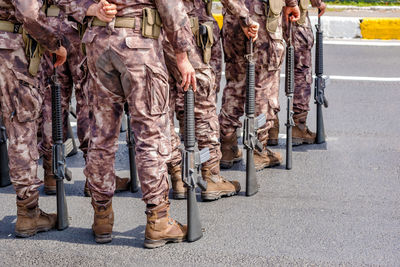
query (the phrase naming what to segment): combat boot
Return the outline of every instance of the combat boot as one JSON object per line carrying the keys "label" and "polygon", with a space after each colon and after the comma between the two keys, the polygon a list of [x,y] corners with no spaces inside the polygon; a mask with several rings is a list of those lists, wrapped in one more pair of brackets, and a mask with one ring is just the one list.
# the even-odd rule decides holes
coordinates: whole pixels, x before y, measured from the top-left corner
{"label": "combat boot", "polygon": [[178,165],[173,167],[169,164],[168,165],[168,173],[170,174],[172,185],[172,193],[173,199],[186,199],[187,197],[187,190],[182,180],[181,166],[179,163]]}
{"label": "combat boot", "polygon": [[276,146],[278,145],[279,135],[279,120],[278,118],[274,120],[273,121],[273,126],[268,132],[268,138],[267,145],[270,146]]}
{"label": "combat boot", "polygon": [[259,150],[254,150],[254,164],[257,172],[263,169],[280,165],[282,162],[282,158],[280,154],[269,149],[265,147],[262,152],[257,151]]}
{"label": "combat boot", "polygon": [[229,181],[223,178],[220,174],[219,162],[213,164],[202,166],[202,174],[203,180],[207,181],[207,190],[201,192],[201,197],[203,201],[210,201],[219,199],[222,197],[227,197],[235,195],[240,191],[241,187],[239,181]]}
{"label": "combat boot", "polygon": [[95,237],[95,241],[98,243],[108,243],[112,241],[112,230],[114,222],[114,213],[112,207],[112,201],[111,199],[107,201],[98,202],[92,199],[92,204],[94,211],[94,221],[92,227],[93,233]]}
{"label": "combat boot", "polygon": [[56,193],[56,180],[55,180],[52,168],[52,160],[47,160],[44,156],[43,158],[44,178],[44,193],[48,195],[55,195]]}
{"label": "combat boot", "polygon": [[39,192],[37,191],[26,199],[22,200],[17,197],[17,219],[15,227],[15,233],[17,237],[29,237],[34,235],[39,232],[48,231],[56,226],[57,214],[48,214],[42,211],[38,206]]}
{"label": "combat boot", "polygon": [[228,135],[223,135],[221,132],[221,149],[222,157],[220,161],[220,167],[226,169],[230,168],[232,167],[234,163],[240,162],[242,159],[242,152],[238,145],[237,137],[236,132],[234,132]]}
{"label": "combat boot", "polygon": [[292,141],[294,146],[296,146],[304,144],[313,144],[315,143],[316,135],[315,133],[310,131],[306,124],[306,120],[307,118],[308,112],[303,112],[299,113],[295,113],[293,117],[294,118],[295,126],[293,127],[292,134]]}
{"label": "combat boot", "polygon": [[168,201],[156,206],[148,205],[146,211],[147,219],[147,223],[145,232],[145,236],[144,247],[149,248],[155,248],[163,246],[167,243],[170,242],[178,243],[186,240],[187,230],[187,226],[181,224],[175,220],[170,217],[169,212],[169,207],[170,203]]}
{"label": "combat boot", "polygon": [[[118,176],[116,176],[116,186],[115,193],[121,192],[124,191],[128,191],[130,188],[130,179],[128,178],[122,178]],[[90,197],[91,195],[88,185],[87,180],[86,180],[84,188],[84,193],[85,197]]]}

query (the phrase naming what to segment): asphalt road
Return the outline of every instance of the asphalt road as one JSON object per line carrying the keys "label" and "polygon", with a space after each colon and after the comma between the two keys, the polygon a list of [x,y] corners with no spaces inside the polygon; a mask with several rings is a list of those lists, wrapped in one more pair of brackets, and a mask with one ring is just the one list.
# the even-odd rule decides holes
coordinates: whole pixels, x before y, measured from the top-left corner
{"label": "asphalt road", "polygon": [[[93,211],[88,198],[83,197],[84,176],[82,172],[83,162],[81,153],[67,160],[73,174],[73,181],[66,183],[71,226],[63,231],[51,231],[26,239],[16,239],[13,233],[16,216],[15,196],[11,186],[0,189],[0,265],[65,265],[106,266],[123,265],[286,265],[400,265],[400,119],[399,115],[400,99],[400,82],[347,81],[332,80],[327,90],[330,107],[324,110],[327,143],[294,148],[293,169],[288,172],[283,166],[258,172],[260,192],[251,198],[245,197],[243,191],[237,196],[209,203],[199,203],[205,233],[202,239],[194,243],[173,244],[154,250],[142,249],[146,219],[140,193],[132,194],[127,192],[116,195],[113,201],[115,215],[114,238],[112,243],[100,246],[94,242],[91,230]],[[400,46],[389,47],[325,45],[325,69],[328,75],[339,75],[377,77],[400,77],[398,57],[400,53]],[[124,142],[124,134],[121,134],[116,166],[118,174],[128,176],[127,149]],[[186,202],[172,200],[172,215],[182,222],[186,221]],[[244,187],[245,182],[244,163],[235,165],[233,170],[223,172],[224,176],[231,179],[239,179]],[[56,211],[55,197],[44,195],[41,188],[40,206],[47,211]],[[281,134],[285,133],[284,122],[286,107],[284,93],[281,87]],[[311,129],[315,130],[315,108],[313,104],[309,121]],[[285,139],[281,139],[277,150],[284,154]],[[39,168],[39,177],[43,177],[43,170]]]}

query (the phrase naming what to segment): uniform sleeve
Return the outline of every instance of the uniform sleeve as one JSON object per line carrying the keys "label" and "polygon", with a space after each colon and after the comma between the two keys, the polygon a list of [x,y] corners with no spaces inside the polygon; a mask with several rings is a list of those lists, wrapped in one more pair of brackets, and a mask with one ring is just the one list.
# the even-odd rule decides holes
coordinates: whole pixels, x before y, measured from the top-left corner
{"label": "uniform sleeve", "polygon": [[87,11],[91,5],[96,4],[96,2],[92,0],[78,0],[74,1],[68,0],[53,0],[54,3],[60,8],[69,16],[71,17],[78,22],[83,23],[84,19],[86,16]]}
{"label": "uniform sleeve", "polygon": [[181,0],[155,0],[156,6],[162,20],[164,30],[169,41],[174,49],[176,53],[186,52],[190,50],[192,45],[193,34],[190,28],[190,22]]}
{"label": "uniform sleeve", "polygon": [[319,8],[321,6],[322,2],[322,0],[311,0],[311,5],[314,7]]}
{"label": "uniform sleeve", "polygon": [[298,5],[298,4],[297,0],[285,0],[285,2],[286,6],[290,7],[294,7]]}
{"label": "uniform sleeve", "polygon": [[221,2],[224,7],[230,15],[232,15],[240,20],[240,24],[247,27],[251,25],[253,22],[250,17],[249,12],[249,11],[244,4],[240,4],[238,0],[221,0]]}
{"label": "uniform sleeve", "polygon": [[38,42],[44,47],[49,50],[53,51],[57,50],[60,46],[60,38],[57,33],[49,24],[44,13],[40,11],[39,1],[35,0],[12,0],[15,10],[15,15],[18,21],[22,23],[25,30]]}

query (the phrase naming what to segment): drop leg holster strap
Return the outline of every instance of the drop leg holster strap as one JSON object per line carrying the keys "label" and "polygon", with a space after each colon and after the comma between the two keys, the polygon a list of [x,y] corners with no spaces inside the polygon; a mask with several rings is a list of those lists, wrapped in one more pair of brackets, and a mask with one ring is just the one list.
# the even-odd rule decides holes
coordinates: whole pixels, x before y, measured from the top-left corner
{"label": "drop leg holster strap", "polygon": [[202,49],[203,53],[203,62],[207,64],[210,62],[211,56],[211,49],[214,43],[213,29],[214,25],[212,22],[206,22],[201,24],[200,25],[197,17],[191,17],[190,20],[191,28],[194,35],[195,36],[197,45]]}
{"label": "drop leg holster strap", "polygon": [[7,21],[0,20],[0,31],[10,32],[13,33],[17,33],[21,34],[22,32],[22,24],[18,24]]}

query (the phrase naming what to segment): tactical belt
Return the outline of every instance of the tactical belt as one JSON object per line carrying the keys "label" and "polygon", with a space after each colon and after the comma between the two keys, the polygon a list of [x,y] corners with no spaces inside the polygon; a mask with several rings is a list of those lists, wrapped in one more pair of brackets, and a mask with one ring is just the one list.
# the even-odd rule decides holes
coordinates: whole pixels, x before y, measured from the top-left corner
{"label": "tactical belt", "polygon": [[52,5],[51,6],[47,8],[47,12],[46,13],[47,17],[58,17],[60,13],[60,8],[56,7],[58,6]]}
{"label": "tactical belt", "polygon": [[[136,19],[131,17],[116,17],[114,27],[117,28],[135,28],[136,24]],[[96,17],[95,17],[92,23],[92,26],[96,26],[105,27],[107,26],[107,23],[100,20]]]}
{"label": "tactical belt", "polygon": [[0,31],[4,31],[13,33],[17,33],[22,34],[22,31],[23,29],[21,24],[17,24],[7,21],[0,20]]}

